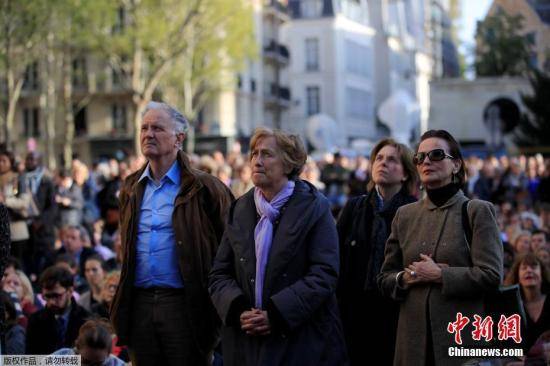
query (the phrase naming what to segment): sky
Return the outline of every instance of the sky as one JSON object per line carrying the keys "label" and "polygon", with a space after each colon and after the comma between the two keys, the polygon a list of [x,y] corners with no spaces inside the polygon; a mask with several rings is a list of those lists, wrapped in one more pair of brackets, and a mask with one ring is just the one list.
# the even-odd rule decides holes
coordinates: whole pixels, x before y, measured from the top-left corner
{"label": "sky", "polygon": [[[472,51],[475,44],[474,38],[476,29],[476,22],[484,18],[493,0],[461,0],[461,19],[459,25],[459,33],[460,43],[459,48],[460,52],[466,56],[466,63],[471,66],[472,63]],[[473,72],[467,72],[465,76],[469,78],[473,77]]]}

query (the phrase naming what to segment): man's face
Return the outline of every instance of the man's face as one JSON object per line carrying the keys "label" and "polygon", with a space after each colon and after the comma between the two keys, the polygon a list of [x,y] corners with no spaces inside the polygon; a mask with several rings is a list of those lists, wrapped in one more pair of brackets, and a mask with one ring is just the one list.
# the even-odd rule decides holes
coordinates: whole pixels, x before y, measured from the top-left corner
{"label": "man's face", "polygon": [[39,161],[38,156],[34,153],[30,152],[26,157],[25,162],[25,167],[27,171],[33,171],[38,167]]}
{"label": "man's face", "polygon": [[71,254],[77,253],[79,251],[83,248],[84,244],[80,235],[80,233],[77,229],[69,228],[71,229],[67,229],[64,235],[64,245],[67,251]]}
{"label": "man's face", "polygon": [[70,304],[73,289],[72,287],[66,288],[62,287],[58,282],[54,287],[50,289],[43,289],[42,294],[46,302],[46,308],[55,313],[56,314],[63,314]]}
{"label": "man's face", "polygon": [[140,132],[141,151],[147,159],[157,160],[169,156],[176,156],[178,150],[184,140],[185,134],[176,132],[175,124],[164,110],[149,110],[144,116],[142,122]]}

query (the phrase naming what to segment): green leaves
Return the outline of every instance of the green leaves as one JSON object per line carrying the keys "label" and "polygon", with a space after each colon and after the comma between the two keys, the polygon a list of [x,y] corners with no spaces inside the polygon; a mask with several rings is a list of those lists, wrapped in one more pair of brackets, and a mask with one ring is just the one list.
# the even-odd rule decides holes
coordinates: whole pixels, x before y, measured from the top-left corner
{"label": "green leaves", "polygon": [[527,71],[529,67],[530,46],[527,37],[520,34],[523,28],[523,16],[519,15],[514,16],[510,15],[503,11],[499,11],[494,15],[486,17],[483,21],[478,23],[476,34],[477,45],[476,50],[475,68],[477,76],[517,76],[524,75]]}

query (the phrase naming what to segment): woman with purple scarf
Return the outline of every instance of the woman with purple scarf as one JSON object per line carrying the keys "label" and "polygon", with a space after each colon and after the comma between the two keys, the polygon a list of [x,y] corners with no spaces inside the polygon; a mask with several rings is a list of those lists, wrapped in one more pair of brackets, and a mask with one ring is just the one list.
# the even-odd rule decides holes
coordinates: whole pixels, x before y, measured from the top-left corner
{"label": "woman with purple scarf", "polygon": [[209,278],[209,289],[213,303],[224,325],[222,332],[223,360],[226,366],[297,365],[339,366],[348,364],[335,293],[337,284],[339,263],[337,232],[328,202],[313,185],[297,178],[306,161],[306,152],[299,137],[279,131],[260,128],[255,131],[250,144],[250,163],[254,188],[233,203],[231,208],[226,229]]}

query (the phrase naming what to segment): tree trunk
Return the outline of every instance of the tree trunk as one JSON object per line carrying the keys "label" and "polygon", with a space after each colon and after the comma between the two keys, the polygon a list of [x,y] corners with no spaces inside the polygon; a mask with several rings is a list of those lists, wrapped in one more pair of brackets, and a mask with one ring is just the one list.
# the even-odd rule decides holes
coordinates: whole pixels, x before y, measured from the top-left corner
{"label": "tree trunk", "polygon": [[47,165],[50,170],[56,169],[56,157],[54,145],[55,135],[55,124],[56,102],[55,79],[54,80],[55,68],[54,37],[53,32],[49,31],[47,38],[47,53],[46,60],[47,58],[46,89],[46,149]]}
{"label": "tree trunk", "polygon": [[63,88],[64,110],[65,132],[65,139],[63,151],[64,161],[64,168],[69,169],[71,165],[73,152],[73,144],[75,131],[73,107],[72,70],[72,57],[70,47],[65,47],[65,51],[63,57]]}

